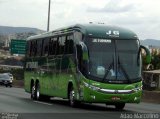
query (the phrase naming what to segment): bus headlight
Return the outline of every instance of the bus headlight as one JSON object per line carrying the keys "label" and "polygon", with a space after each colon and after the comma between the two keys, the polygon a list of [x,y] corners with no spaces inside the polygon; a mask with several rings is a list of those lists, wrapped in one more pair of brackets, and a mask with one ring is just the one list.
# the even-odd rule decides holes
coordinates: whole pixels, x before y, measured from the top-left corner
{"label": "bus headlight", "polygon": [[83,82],[85,87],[89,87],[89,84],[85,82]]}
{"label": "bus headlight", "polygon": [[138,87],[133,89],[135,92],[140,91],[142,90],[142,86]]}
{"label": "bus headlight", "polygon": [[84,85],[89,88],[93,90],[97,90],[95,91],[100,90],[100,88],[92,85],[87,84],[89,83],[84,82]]}
{"label": "bus headlight", "polygon": [[96,91],[100,90],[100,88],[92,85],[90,85],[89,88],[93,90],[97,90]]}

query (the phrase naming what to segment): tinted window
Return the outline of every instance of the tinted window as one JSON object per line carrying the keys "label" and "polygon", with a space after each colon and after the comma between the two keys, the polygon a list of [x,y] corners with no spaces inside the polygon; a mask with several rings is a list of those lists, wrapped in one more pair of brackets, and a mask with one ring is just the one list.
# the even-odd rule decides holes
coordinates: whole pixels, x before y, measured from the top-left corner
{"label": "tinted window", "polygon": [[35,56],[37,52],[37,42],[33,40],[32,42],[31,40],[30,49],[30,56]]}
{"label": "tinted window", "polygon": [[43,56],[47,56],[48,55],[49,47],[49,40],[51,39],[48,38],[44,39],[43,40],[43,54],[42,52]]}
{"label": "tinted window", "polygon": [[37,51],[36,56],[41,56],[42,54],[42,39],[38,39],[40,40],[37,40]]}
{"label": "tinted window", "polygon": [[73,50],[74,44],[73,39],[73,35],[69,35],[68,37],[67,35],[67,38],[65,42],[65,54],[73,54]]}
{"label": "tinted window", "polygon": [[30,56],[30,47],[31,45],[29,40],[27,43],[26,51],[26,55],[29,56]]}
{"label": "tinted window", "polygon": [[66,37],[64,36],[61,37],[60,36],[58,42],[59,40],[59,53],[57,54],[61,55],[64,54],[65,44]]}

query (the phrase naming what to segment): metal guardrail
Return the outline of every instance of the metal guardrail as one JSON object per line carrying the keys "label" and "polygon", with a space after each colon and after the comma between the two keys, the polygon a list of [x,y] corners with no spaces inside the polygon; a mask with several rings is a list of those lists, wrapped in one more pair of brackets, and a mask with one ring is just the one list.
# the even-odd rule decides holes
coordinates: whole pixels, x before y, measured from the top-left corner
{"label": "metal guardrail", "polygon": [[18,66],[6,65],[0,65],[0,68],[7,69],[23,69],[23,66]]}

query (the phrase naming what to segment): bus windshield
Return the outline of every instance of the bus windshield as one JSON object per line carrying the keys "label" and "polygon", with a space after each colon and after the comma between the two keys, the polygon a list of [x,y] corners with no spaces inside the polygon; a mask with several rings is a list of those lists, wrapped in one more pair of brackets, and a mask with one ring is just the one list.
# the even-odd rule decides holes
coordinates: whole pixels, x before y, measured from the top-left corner
{"label": "bus windshield", "polygon": [[138,58],[139,45],[138,40],[119,40],[103,39],[93,38],[89,38],[86,42],[86,44],[88,48],[89,55],[89,59],[88,68],[89,66],[88,72],[88,76],[89,76],[94,80],[106,82],[119,81],[123,83],[124,82],[130,82],[134,81],[138,79],[139,80],[141,76],[140,77],[141,71],[140,67],[141,65],[140,58]]}

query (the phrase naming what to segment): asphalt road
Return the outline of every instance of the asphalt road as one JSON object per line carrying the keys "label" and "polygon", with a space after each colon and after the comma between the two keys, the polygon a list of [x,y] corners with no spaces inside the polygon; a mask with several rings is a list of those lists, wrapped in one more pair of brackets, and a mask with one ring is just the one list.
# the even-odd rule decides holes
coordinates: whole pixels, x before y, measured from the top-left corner
{"label": "asphalt road", "polygon": [[30,94],[26,93],[24,89],[18,88],[6,88],[1,86],[0,89],[0,119],[10,119],[8,118],[15,119],[36,119],[34,118],[43,119],[57,119],[55,118],[64,119],[104,119],[129,118],[136,118],[134,119],[142,118],[146,118],[151,116],[155,119],[160,118],[160,104],[143,103],[143,102],[139,104],[126,104],[126,108],[122,111],[118,111],[112,106],[107,106],[103,104],[83,104],[77,108],[73,108],[69,106],[67,100],[57,99],[59,98],[54,98],[47,102],[34,101],[30,99]]}

